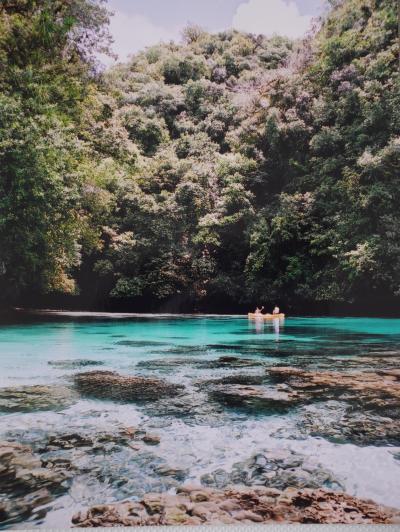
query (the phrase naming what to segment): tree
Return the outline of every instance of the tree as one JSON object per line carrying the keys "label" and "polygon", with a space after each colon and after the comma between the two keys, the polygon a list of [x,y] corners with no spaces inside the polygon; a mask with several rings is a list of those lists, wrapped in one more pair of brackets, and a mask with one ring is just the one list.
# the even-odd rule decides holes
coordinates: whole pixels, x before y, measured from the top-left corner
{"label": "tree", "polygon": [[17,0],[11,1],[5,0],[0,7],[0,85],[2,93],[0,101],[0,250],[2,296],[17,295],[25,290],[57,290],[72,291],[75,283],[69,275],[70,270],[79,263],[79,227],[82,221],[79,206],[80,187],[84,181],[80,164],[86,155],[78,135],[80,111],[89,90],[94,62],[94,53],[107,47],[108,38],[104,26],[108,19],[107,12],[94,2],[83,0],[30,1]]}

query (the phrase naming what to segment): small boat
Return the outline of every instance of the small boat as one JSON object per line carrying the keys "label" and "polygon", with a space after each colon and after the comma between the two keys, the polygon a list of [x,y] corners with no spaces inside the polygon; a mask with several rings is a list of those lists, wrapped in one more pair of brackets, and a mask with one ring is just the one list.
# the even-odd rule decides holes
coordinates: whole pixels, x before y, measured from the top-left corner
{"label": "small boat", "polygon": [[264,314],[248,313],[248,318],[251,319],[263,319],[267,320],[276,319],[283,319],[285,318],[285,314],[284,313],[274,314],[268,314],[270,313]]}

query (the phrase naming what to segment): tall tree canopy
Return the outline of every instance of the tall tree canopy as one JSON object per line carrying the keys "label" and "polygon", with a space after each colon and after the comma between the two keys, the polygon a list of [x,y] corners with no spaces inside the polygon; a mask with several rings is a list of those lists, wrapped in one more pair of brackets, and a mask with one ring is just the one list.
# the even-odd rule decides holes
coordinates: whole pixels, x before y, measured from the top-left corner
{"label": "tall tree canopy", "polygon": [[352,301],[379,293],[391,298],[400,294],[400,102],[397,2],[393,0],[337,0],[312,35],[300,42],[228,31],[212,35],[195,26],[186,28],[182,43],[152,46],[102,75],[96,73],[93,54],[107,47],[107,13],[100,4],[87,0],[27,1],[3,1],[0,13],[0,271],[4,297],[32,292],[80,292],[93,300],[132,299],[158,303],[179,298],[207,307],[220,300],[248,303],[255,300],[316,301]]}
{"label": "tall tree canopy", "polygon": [[29,290],[74,290],[74,280],[69,276],[71,268],[79,263],[79,238],[80,226],[85,215],[80,206],[81,189],[86,180],[81,163],[87,155],[80,139],[81,114],[93,84],[94,53],[107,49],[108,38],[104,26],[108,19],[106,11],[94,2],[83,0],[3,0],[0,6],[0,265],[3,297]]}

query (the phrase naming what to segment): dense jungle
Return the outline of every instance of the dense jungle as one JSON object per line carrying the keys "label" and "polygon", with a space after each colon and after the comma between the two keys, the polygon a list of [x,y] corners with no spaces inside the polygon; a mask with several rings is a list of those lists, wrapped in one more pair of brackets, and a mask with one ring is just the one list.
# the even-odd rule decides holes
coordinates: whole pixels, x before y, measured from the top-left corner
{"label": "dense jungle", "polygon": [[107,4],[90,0],[2,0],[0,7],[0,300],[2,306],[47,303],[93,308],[149,310],[236,310],[260,302],[285,304],[287,308],[323,309],[333,305],[354,305],[361,309],[398,306],[400,291],[400,117],[398,7],[396,0],[335,0],[302,41],[229,31],[211,35],[195,25],[186,26],[181,41],[155,45],[108,69],[101,66],[98,55],[110,53]]}

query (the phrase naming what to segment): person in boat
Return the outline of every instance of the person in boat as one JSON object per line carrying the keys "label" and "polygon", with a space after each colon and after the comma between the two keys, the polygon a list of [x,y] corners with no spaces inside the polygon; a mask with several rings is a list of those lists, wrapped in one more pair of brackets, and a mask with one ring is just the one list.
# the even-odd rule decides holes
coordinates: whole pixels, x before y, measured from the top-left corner
{"label": "person in boat", "polygon": [[260,313],[261,315],[264,308],[264,306],[261,307],[261,309],[257,306],[254,312],[254,314],[260,315]]}
{"label": "person in boat", "polygon": [[272,315],[275,315],[280,314],[280,310],[278,306],[276,304],[275,306],[272,313],[274,314]]}

